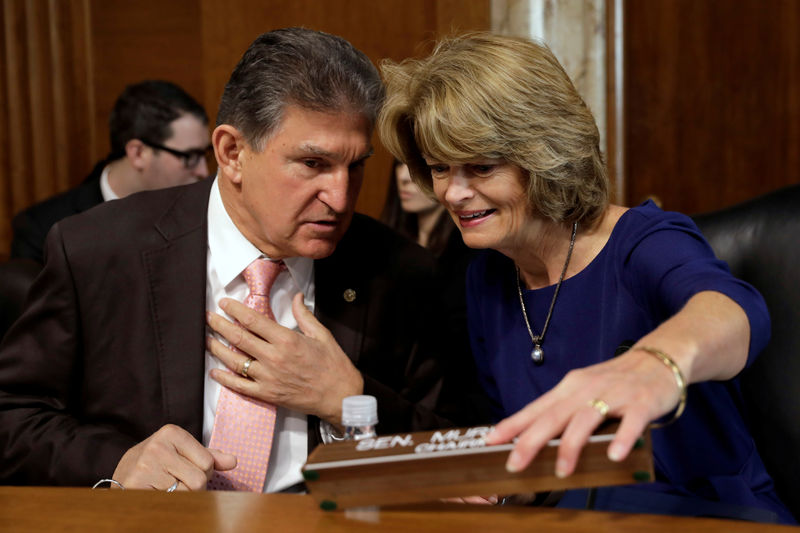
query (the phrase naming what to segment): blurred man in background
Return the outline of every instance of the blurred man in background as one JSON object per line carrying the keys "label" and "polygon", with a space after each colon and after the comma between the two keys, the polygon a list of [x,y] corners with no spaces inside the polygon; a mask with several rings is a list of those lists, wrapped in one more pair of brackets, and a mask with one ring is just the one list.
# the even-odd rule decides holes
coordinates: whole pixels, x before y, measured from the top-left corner
{"label": "blurred man in background", "polygon": [[181,88],[167,81],[149,80],[127,86],[116,101],[109,120],[109,129],[111,149],[110,155],[98,163],[88,177],[79,186],[34,205],[19,213],[12,222],[13,234],[11,257],[30,258],[42,264],[44,240],[51,227],[61,219],[87,210],[102,202],[124,197],[136,192],[186,184],[205,178],[209,174],[206,159],[210,146],[207,114],[201,105]]}

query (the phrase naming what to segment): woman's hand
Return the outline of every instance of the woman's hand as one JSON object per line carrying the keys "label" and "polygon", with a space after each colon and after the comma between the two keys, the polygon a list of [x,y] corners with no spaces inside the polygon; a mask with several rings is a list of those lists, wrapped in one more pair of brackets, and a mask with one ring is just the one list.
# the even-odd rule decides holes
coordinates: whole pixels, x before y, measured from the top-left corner
{"label": "woman's hand", "polygon": [[[671,370],[651,354],[634,348],[624,354],[605,362],[569,372],[557,386],[515,414],[500,422],[486,438],[488,445],[504,443],[519,437],[506,463],[507,471],[516,472],[526,468],[548,441],[561,436],[555,472],[558,477],[566,477],[574,471],[581,450],[595,430],[607,416],[621,419],[620,428],[608,448],[608,457],[614,461],[624,460],[649,423],[672,410],[678,402],[680,393]],[[591,406],[593,400],[601,400],[609,407],[604,416],[599,406]]]}
{"label": "woman's hand", "polygon": [[[506,468],[513,473],[525,468],[548,441],[561,435],[556,465],[556,475],[563,477],[573,473],[579,455],[588,438],[607,416],[621,419],[620,428],[608,448],[608,457],[614,461],[623,461],[648,424],[674,409],[679,401],[680,391],[672,370],[655,356],[635,347],[613,359],[588,367],[571,371],[556,387],[499,424],[486,438],[487,444],[499,444],[519,438],[507,461]],[[686,385],[696,382],[731,379],[745,366],[750,336],[749,321],[742,308],[727,296],[713,291],[704,291],[693,296],[681,310],[639,341],[637,345],[655,347],[670,355],[683,374]],[[602,415],[599,408],[590,404],[599,399],[609,407],[606,416]]]}

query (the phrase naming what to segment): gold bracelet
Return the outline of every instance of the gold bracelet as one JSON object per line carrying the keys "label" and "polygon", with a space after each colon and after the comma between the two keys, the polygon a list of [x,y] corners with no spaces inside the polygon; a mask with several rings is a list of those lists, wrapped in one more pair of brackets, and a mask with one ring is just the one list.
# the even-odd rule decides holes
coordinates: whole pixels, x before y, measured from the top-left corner
{"label": "gold bracelet", "polygon": [[651,347],[641,346],[635,346],[633,350],[640,350],[650,354],[656,357],[673,372],[680,394],[679,401],[675,409],[671,418],[665,422],[659,423],[651,423],[649,428],[656,429],[669,425],[680,417],[685,409],[687,398],[687,387],[685,379],[680,369],[671,357],[662,351]]}

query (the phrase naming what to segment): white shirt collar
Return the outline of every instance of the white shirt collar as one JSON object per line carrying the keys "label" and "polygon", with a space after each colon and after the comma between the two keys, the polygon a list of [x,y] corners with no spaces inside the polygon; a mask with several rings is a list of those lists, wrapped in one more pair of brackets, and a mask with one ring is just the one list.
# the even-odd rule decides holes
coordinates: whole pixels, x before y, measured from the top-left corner
{"label": "white shirt collar", "polygon": [[[236,226],[228,214],[222,201],[218,181],[215,177],[210,194],[208,213],[208,239],[210,255],[215,265],[220,282],[225,286],[234,281],[251,262],[261,256],[268,257],[245,238]],[[313,259],[301,257],[284,258],[287,269],[297,285],[304,294],[308,294],[308,289],[312,280],[313,270]]]}
{"label": "white shirt collar", "polygon": [[114,192],[109,183],[109,173],[110,165],[106,165],[103,170],[101,174],[100,181],[100,189],[104,201],[116,200],[120,197]]}

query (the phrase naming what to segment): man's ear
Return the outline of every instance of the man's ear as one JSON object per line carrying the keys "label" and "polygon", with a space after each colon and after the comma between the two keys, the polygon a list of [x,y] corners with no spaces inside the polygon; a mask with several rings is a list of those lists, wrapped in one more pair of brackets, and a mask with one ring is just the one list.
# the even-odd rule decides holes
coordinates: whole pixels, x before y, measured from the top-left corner
{"label": "man's ear", "polygon": [[218,165],[218,169],[222,176],[235,184],[241,183],[241,172],[242,158],[246,143],[242,134],[237,128],[227,124],[221,124],[215,128],[212,134],[211,139]]}
{"label": "man's ear", "polygon": [[125,151],[126,157],[129,161],[132,167],[137,170],[140,171],[144,170],[149,164],[149,157],[146,153],[146,146],[140,139],[130,139],[125,145]]}

